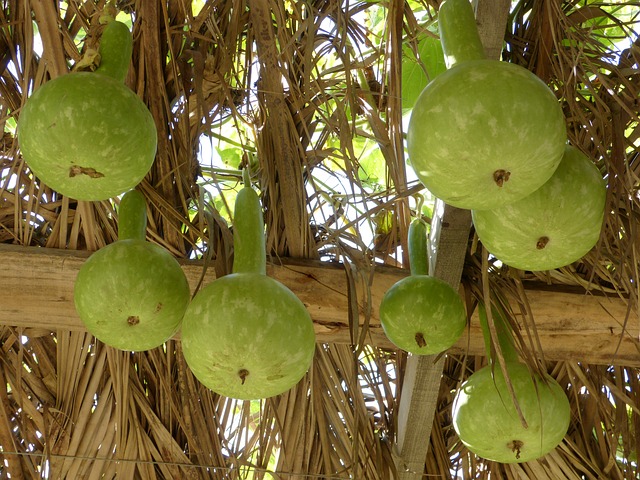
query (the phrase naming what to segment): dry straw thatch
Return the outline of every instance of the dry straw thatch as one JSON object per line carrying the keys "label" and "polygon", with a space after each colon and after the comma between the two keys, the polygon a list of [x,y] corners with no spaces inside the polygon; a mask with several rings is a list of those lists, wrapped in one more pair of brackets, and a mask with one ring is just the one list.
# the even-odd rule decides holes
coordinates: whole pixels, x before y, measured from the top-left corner
{"label": "dry straw thatch", "polygon": [[[402,266],[407,226],[420,186],[410,178],[403,153],[401,61],[424,35],[433,35],[437,0],[350,1],[202,0],[126,0],[117,2],[121,18],[132,23],[135,50],[126,83],[148,104],[159,131],[159,149],[153,169],[140,186],[150,205],[149,237],[182,259],[206,257],[218,276],[229,271],[233,247],[228,224],[242,164],[250,166],[265,205],[268,253],[274,257],[300,257],[344,262],[351,283],[366,282],[375,263]],[[201,385],[187,369],[177,340],[150,352],[130,354],[106,347],[86,333],[0,326],[0,421],[1,478],[43,478],[386,479],[397,478],[395,441],[399,396],[407,355],[362,344],[367,334],[354,328],[352,345],[318,344],[311,372],[291,392],[259,402],[239,402],[218,396]],[[640,242],[640,40],[640,5],[634,1],[562,0],[524,0],[514,2],[505,35],[503,58],[529,68],[552,86],[564,108],[570,141],[591,156],[608,180],[608,208],[600,243],[581,261],[553,272],[521,272],[487,264],[475,238],[471,238],[462,282],[471,305],[487,284],[498,299],[511,292],[526,305],[522,284],[569,285],[624,298],[630,306],[627,322],[637,322]],[[55,193],[31,174],[22,160],[14,130],[29,91],[73,67],[99,36],[98,17],[105,1],[1,0],[0,16],[0,121],[3,126],[0,163],[0,243],[94,251],[116,239],[115,205],[110,202],[81,202]],[[640,380],[638,368],[567,361],[540,363],[567,389],[573,412],[570,429],[561,446],[542,460],[511,466],[485,462],[468,453],[452,431],[450,410],[453,393],[463,379],[487,361],[481,357],[449,355],[446,360],[423,478],[638,479]],[[227,164],[198,154],[209,145]]]}

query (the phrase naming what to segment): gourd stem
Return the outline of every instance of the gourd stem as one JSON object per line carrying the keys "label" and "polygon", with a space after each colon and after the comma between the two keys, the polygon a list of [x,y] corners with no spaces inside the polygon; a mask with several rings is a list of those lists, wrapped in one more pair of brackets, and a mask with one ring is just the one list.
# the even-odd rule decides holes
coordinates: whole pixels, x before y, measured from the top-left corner
{"label": "gourd stem", "polygon": [[245,187],[251,187],[251,176],[248,168],[244,168],[242,171],[242,177],[243,183]]}
{"label": "gourd stem", "polygon": [[110,22],[114,20],[117,14],[117,8],[114,0],[109,0],[105,5],[101,13],[99,18],[99,22],[101,25],[105,25]]}
{"label": "gourd stem", "polygon": [[427,224],[422,218],[416,218],[409,224],[408,235],[408,250],[410,269],[411,275],[428,275],[429,271],[429,262],[427,252]]}
{"label": "gourd stem", "polygon": [[249,175],[245,168],[243,175],[245,185],[236,196],[233,227],[234,249],[233,273],[254,273],[266,275],[266,254],[263,213],[261,204],[258,196],[251,186]]}
{"label": "gourd stem", "polygon": [[121,198],[118,214],[118,240],[124,240],[131,239],[144,241],[146,237],[147,214],[146,211],[146,201],[142,193],[137,190],[130,190]]}
{"label": "gourd stem", "polygon": [[457,64],[467,61],[486,59],[484,49],[479,35],[472,4],[467,0],[445,0],[440,6],[438,14],[438,23],[442,47],[447,68],[451,68]]}
{"label": "gourd stem", "polygon": [[[497,308],[492,307],[491,314],[494,325],[502,356],[507,364],[519,361],[518,354],[514,344],[513,337],[502,315]],[[479,309],[479,318],[481,326],[487,355],[491,362],[493,360],[491,350],[491,334],[485,305],[481,303],[478,307]]]}

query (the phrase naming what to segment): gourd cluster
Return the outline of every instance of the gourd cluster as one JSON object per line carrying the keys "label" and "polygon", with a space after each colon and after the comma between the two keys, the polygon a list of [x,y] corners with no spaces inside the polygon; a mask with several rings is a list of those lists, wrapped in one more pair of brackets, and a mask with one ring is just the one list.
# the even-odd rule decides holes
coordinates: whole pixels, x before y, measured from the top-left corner
{"label": "gourd cluster", "polygon": [[[191,298],[190,287],[178,262],[164,248],[146,241],[146,204],[142,194],[134,189],[151,168],[158,144],[155,123],[144,103],[124,83],[131,56],[132,41],[128,26],[106,17],[95,71],[75,72],[55,78],[36,90],[22,109],[18,130],[21,153],[32,172],[56,191],[80,200],[105,200],[121,195],[118,241],[94,253],[79,271],[74,294],[77,311],[90,332],[102,341],[119,349],[139,351],[157,347],[181,330],[183,352],[188,365],[202,383],[218,393],[235,398],[261,398],[280,394],[295,385],[310,367],[315,347],[313,323],[304,305],[288,288],[266,275],[263,212],[247,173],[236,201],[234,225],[234,272],[210,283]],[[416,101],[407,133],[407,152],[416,175],[433,194],[453,206],[470,210],[478,237],[492,255],[514,268],[533,270],[556,269],[583,257],[598,241],[604,210],[606,189],[600,172],[586,155],[567,143],[564,118],[556,96],[540,79],[519,65],[485,59],[469,0],[445,0],[440,7],[439,26],[447,70],[426,86]],[[469,449],[484,457],[502,462],[525,461],[545,454],[560,442],[568,427],[569,405],[563,390],[551,377],[532,373],[516,358],[507,329],[502,329],[506,367],[521,414],[515,410],[503,371],[492,364],[473,374],[460,388],[453,406],[454,427]],[[393,286],[384,297],[379,312],[385,333],[397,347],[418,355],[443,353],[461,337],[468,316],[457,290],[430,275],[426,252],[427,225],[420,217],[410,224],[408,241],[411,275]]]}
{"label": "gourd cluster", "polygon": [[115,19],[108,6],[101,20],[105,23],[95,61],[89,61],[95,71],[75,71],[48,81],[33,93],[22,110],[18,128],[18,136],[23,157],[32,172],[57,192],[79,200],[96,201],[122,196],[118,209],[118,240],[92,254],[79,270],[74,289],[74,300],[77,312],[90,333],[106,344],[125,351],[143,351],[158,347],[181,331],[183,353],[187,363],[197,378],[216,393],[240,399],[264,398],[282,393],[298,383],[310,366],[315,350],[315,335],[312,320],[304,304],[284,285],[266,275],[266,258],[262,207],[246,171],[243,186],[237,196],[234,221],[234,255],[233,272],[206,285],[192,299],[190,286],[178,261],[164,248],[146,240],[147,215],[145,198],[135,187],[150,170],[157,148],[157,133],[152,115],[139,97],[124,84],[132,53],[132,37],[128,27]]}
{"label": "gourd cluster", "polygon": [[410,163],[421,182],[437,197],[452,206],[471,210],[477,236],[491,254],[511,267],[536,271],[560,268],[582,258],[598,241],[604,214],[606,188],[601,174],[593,162],[577,148],[568,144],[564,117],[559,101],[545,83],[528,70],[515,64],[485,58],[469,1],[448,0],[441,5],[438,17],[442,47],[448,69],[427,85],[417,99],[412,112],[407,133],[407,149]]}
{"label": "gourd cluster", "polygon": [[[438,25],[447,70],[426,85],[414,104],[407,132],[407,153],[416,176],[430,192],[452,206],[470,210],[478,239],[494,257],[510,267],[533,271],[555,269],[579,260],[598,243],[605,210],[606,185],[600,172],[583,152],[567,143],[565,121],[559,101],[546,84],[524,67],[485,58],[472,8],[468,0],[445,0],[439,8]],[[453,406],[453,425],[462,442],[477,455],[500,462],[521,462],[538,458],[558,446],[567,430],[570,417],[569,403],[562,387],[552,377],[533,372],[520,361],[500,311],[492,309],[504,363],[494,362],[470,376],[457,393]],[[380,306],[380,321],[389,339],[400,348],[417,355],[440,354],[457,342],[466,324],[466,311],[456,290],[427,274],[424,221],[417,219],[410,224],[408,241],[411,275],[395,284],[385,295]],[[485,307],[480,305],[480,316],[487,344],[487,356],[491,354]]]}

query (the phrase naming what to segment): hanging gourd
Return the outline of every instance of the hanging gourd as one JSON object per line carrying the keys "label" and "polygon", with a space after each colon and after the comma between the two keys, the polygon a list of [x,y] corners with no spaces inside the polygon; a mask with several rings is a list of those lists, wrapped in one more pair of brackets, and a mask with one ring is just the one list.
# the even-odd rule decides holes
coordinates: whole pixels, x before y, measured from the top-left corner
{"label": "hanging gourd", "polygon": [[177,332],[190,299],[190,288],[182,269],[175,258],[164,247],[145,241],[146,219],[146,206],[144,197],[137,189],[125,193],[120,203],[118,219],[118,240],[93,253],[80,269],[74,286],[74,299],[77,312],[90,333],[107,345],[126,351],[142,351],[160,346]]}
{"label": "hanging gourd", "polygon": [[506,264],[519,269],[538,271],[559,268],[578,260],[594,247],[599,238],[604,216],[606,189],[606,184],[594,163],[576,148],[567,145],[563,159],[551,178],[539,189],[517,202],[492,210],[472,211],[473,222],[479,238],[489,252]]}
{"label": "hanging gourd", "polygon": [[148,172],[154,160],[157,146],[157,132],[153,118],[146,106],[135,93],[124,84],[132,53],[132,37],[127,25],[108,17],[99,45],[100,66],[93,72],[76,72],[65,74],[45,83],[32,94],[20,112],[18,127],[18,138],[23,158],[33,173],[50,187],[60,193],[79,200],[105,200],[119,195],[137,185]]}
{"label": "hanging gourd", "polygon": [[445,0],[440,6],[438,21],[442,45],[448,69],[427,85],[416,101],[407,131],[407,149],[410,163],[416,174],[429,191],[450,205],[467,209],[490,209],[513,202],[533,192],[549,179],[559,164],[566,140],[565,122],[559,102],[544,82],[526,69],[511,63],[486,59],[479,37],[472,8],[468,0]]}
{"label": "hanging gourd", "polygon": [[416,218],[410,224],[408,234],[408,249],[411,275],[395,283],[384,295],[379,310],[381,324],[386,335],[397,347],[414,354],[424,355],[441,353],[453,345],[460,337],[466,325],[466,311],[460,295],[447,283],[440,279],[428,275],[429,265],[427,254],[427,224],[422,218]]}
{"label": "hanging gourd", "polygon": [[473,373],[461,386],[454,399],[452,412],[454,429],[462,442],[470,451],[483,458],[503,463],[520,463],[540,458],[558,446],[566,434],[571,418],[570,406],[564,390],[555,379],[546,374],[542,377],[520,362],[510,334],[498,309],[492,308],[492,314],[502,353],[518,406],[522,414],[521,418],[516,407],[501,368],[492,358],[486,310],[480,305],[479,314],[490,364]]}
{"label": "hanging gourd", "polygon": [[298,383],[310,367],[315,349],[315,334],[312,320],[304,304],[284,285],[266,275],[266,257],[263,215],[259,197],[251,186],[247,170],[243,171],[245,184],[236,197],[233,227],[234,245],[233,272],[215,280],[197,293],[185,313],[181,334],[184,356],[188,365],[194,374],[204,385],[220,395],[240,399],[255,399],[275,396],[288,390]]}

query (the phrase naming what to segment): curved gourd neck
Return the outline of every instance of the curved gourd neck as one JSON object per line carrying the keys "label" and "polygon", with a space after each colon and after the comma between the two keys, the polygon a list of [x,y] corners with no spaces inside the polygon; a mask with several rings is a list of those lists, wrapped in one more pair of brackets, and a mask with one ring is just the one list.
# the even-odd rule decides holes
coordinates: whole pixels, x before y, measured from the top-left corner
{"label": "curved gourd neck", "polygon": [[[513,337],[502,315],[497,308],[492,307],[491,314],[502,356],[506,363],[510,363],[519,362],[519,357],[515,346]],[[479,318],[484,340],[486,353],[491,362],[496,361],[492,354],[492,338],[485,305],[481,303],[478,305],[479,311]]]}
{"label": "curved gourd neck", "polygon": [[131,239],[144,241],[146,237],[146,226],[147,222],[146,201],[142,193],[137,190],[130,190],[121,198],[118,214],[118,240],[125,240]]}
{"label": "curved gourd neck", "polygon": [[428,275],[429,271],[429,262],[427,252],[427,224],[422,218],[416,218],[409,224],[408,235],[408,250],[410,269],[411,275]]}
{"label": "curved gourd neck", "polygon": [[105,25],[100,40],[98,51],[100,55],[100,64],[94,72],[111,77],[124,84],[131,60],[133,48],[133,38],[128,26],[114,19],[117,11],[114,5],[110,2],[105,8],[100,18],[100,23]]}
{"label": "curved gourd neck", "polygon": [[243,172],[244,186],[236,196],[233,226],[234,250],[233,273],[252,273],[266,275],[266,251],[262,207],[258,196],[251,186],[251,180],[246,168]]}
{"label": "curved gourd neck", "polygon": [[438,23],[441,41],[446,65],[449,69],[458,64],[469,61],[486,59],[483,46],[478,31],[472,4],[467,0],[445,0],[440,6],[438,14]]}

